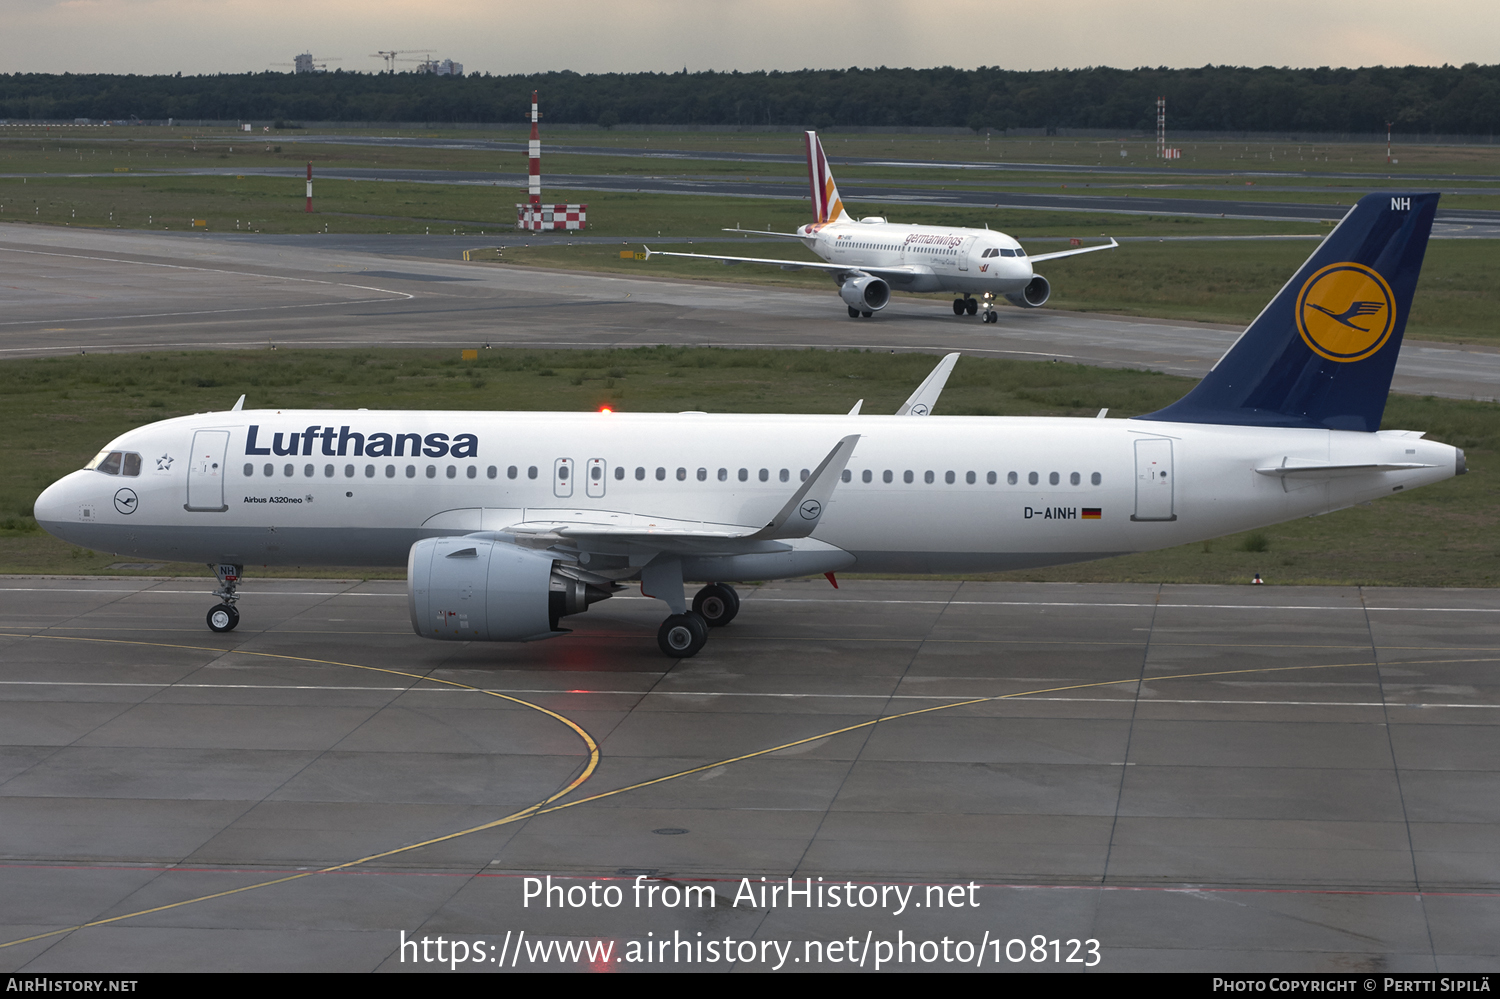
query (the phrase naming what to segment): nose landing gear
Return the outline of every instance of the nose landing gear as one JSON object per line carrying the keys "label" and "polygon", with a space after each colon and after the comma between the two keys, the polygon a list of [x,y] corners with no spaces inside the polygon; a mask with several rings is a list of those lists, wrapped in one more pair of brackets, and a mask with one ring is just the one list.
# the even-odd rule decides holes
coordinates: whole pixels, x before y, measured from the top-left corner
{"label": "nose landing gear", "polygon": [[240,615],[234,605],[238,598],[236,592],[241,576],[242,568],[240,564],[212,564],[220,587],[213,593],[223,601],[208,612],[206,619],[209,628],[216,633],[232,632],[239,623]]}

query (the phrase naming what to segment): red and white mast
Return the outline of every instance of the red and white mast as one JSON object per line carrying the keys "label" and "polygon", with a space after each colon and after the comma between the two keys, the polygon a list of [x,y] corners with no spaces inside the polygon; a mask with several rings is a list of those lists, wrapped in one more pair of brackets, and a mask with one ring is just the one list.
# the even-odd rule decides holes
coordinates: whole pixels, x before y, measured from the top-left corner
{"label": "red and white mast", "polygon": [[306,185],[306,213],[313,213],[312,188],[312,164],[310,160],[307,164]]}
{"label": "red and white mast", "polygon": [[529,204],[531,209],[537,212],[541,210],[540,187],[540,143],[538,129],[539,114],[537,92],[534,90],[531,108],[531,130],[528,148],[529,158]]}

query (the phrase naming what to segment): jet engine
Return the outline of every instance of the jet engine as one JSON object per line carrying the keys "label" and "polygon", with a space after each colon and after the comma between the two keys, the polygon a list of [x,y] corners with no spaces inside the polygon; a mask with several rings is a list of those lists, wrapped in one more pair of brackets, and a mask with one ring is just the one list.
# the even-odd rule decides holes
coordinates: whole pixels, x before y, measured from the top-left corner
{"label": "jet engine", "polygon": [[884,309],[890,301],[890,287],[884,280],[867,274],[857,273],[842,282],[839,289],[840,297],[852,308],[871,313]]}
{"label": "jet engine", "polygon": [[1019,294],[1009,293],[1004,296],[1013,304],[1025,308],[1039,308],[1047,302],[1050,296],[1050,285],[1046,279],[1036,274]]}
{"label": "jet engine", "polygon": [[408,588],[410,616],[414,631],[424,638],[465,641],[528,641],[560,635],[559,618],[584,611],[592,603],[611,596],[608,582],[594,583],[568,574],[568,568],[549,553],[526,549],[504,541],[461,536],[423,539],[411,547],[408,560]]}

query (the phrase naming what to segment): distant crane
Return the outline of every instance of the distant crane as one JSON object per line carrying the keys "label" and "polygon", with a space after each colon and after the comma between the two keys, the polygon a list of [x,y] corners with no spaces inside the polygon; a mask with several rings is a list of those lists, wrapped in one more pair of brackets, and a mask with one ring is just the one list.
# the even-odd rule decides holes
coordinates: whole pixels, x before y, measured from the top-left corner
{"label": "distant crane", "polygon": [[[369,57],[383,59],[386,63],[386,73],[395,73],[395,65],[396,61],[407,62],[423,62],[431,55],[434,50],[380,50]],[[423,59],[398,59],[398,56],[415,55],[423,56]]]}

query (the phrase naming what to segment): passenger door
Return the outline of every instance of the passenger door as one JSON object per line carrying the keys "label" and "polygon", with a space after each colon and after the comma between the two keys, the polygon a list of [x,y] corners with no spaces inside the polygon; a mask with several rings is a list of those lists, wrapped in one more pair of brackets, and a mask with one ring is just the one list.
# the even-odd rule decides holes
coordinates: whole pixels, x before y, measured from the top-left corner
{"label": "passenger door", "polygon": [[572,496],[573,490],[573,458],[559,458],[555,460],[554,471],[554,496],[562,498],[568,498]]}
{"label": "passenger door", "polygon": [[1175,479],[1171,439],[1155,438],[1135,440],[1135,462],[1136,482],[1135,513],[1130,518],[1134,521],[1176,521],[1174,497]]}
{"label": "passenger door", "polygon": [[964,240],[959,249],[958,258],[958,266],[960,271],[969,271],[969,256],[976,241],[977,236],[969,236]]}
{"label": "passenger door", "polygon": [[228,508],[224,500],[224,478],[229,432],[221,430],[196,431],[193,439],[191,460],[188,467],[186,510],[197,512],[225,512]]}

